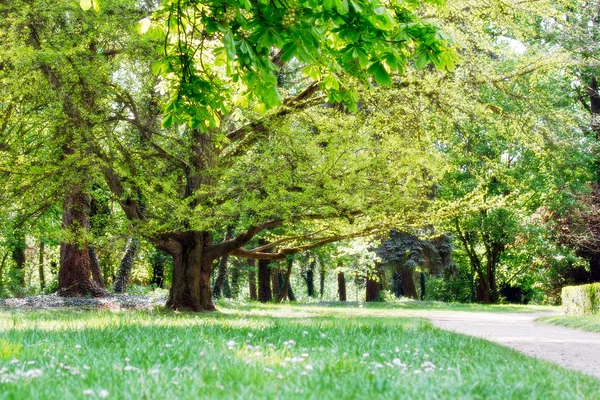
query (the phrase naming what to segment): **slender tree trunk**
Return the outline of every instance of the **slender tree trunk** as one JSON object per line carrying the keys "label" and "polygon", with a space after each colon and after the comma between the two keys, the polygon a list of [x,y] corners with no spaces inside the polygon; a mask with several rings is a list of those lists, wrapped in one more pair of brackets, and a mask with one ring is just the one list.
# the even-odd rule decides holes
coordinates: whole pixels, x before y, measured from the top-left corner
{"label": "slender tree trunk", "polygon": [[256,276],[256,271],[255,260],[249,259],[247,259],[247,263],[250,268],[248,276],[249,284],[249,295],[251,300],[256,300],[258,299],[257,295]]}
{"label": "slender tree trunk", "polygon": [[272,300],[271,285],[271,275],[269,266],[270,262],[267,260],[258,260],[258,300],[264,303]]}
{"label": "slender tree trunk", "polygon": [[237,262],[232,263],[231,274],[231,297],[235,299],[239,298],[240,284],[240,275],[241,273],[240,268],[239,261],[235,261]]}
{"label": "slender tree trunk", "polygon": [[316,265],[316,260],[313,260],[308,264],[308,268],[304,271],[303,272],[302,276],[307,286],[307,295],[310,297],[315,297],[316,294],[314,286],[314,273]]}
{"label": "slender tree trunk", "polygon": [[271,268],[271,279],[272,293],[272,297],[273,299],[277,299],[279,298],[281,293],[281,289],[279,279],[279,268],[277,267],[275,268]]}
{"label": "slender tree trunk", "polygon": [[157,243],[157,247],[170,253],[173,257],[173,277],[167,307],[176,310],[199,311],[214,311],[215,307],[212,301],[212,294],[210,282],[211,269],[213,260],[206,256],[203,249],[211,243],[211,233],[205,232],[192,231],[178,237],[167,237],[162,239]]}
{"label": "slender tree trunk", "polygon": [[320,264],[319,273],[319,292],[321,300],[324,296],[325,280],[325,266],[323,262],[321,260]]}
{"label": "slender tree trunk", "polygon": [[380,285],[378,284],[380,283],[375,280],[369,275],[367,276],[366,285],[366,301],[368,302],[377,301],[379,297],[380,289]]}
{"label": "slender tree trunk", "polygon": [[26,245],[25,236],[24,232],[19,230],[15,233],[15,237],[12,246],[12,258],[15,263],[15,268],[17,272],[18,276],[17,280],[20,288],[24,288],[25,284],[25,268],[26,256],[25,251]]}
{"label": "slender tree trunk", "polygon": [[231,298],[231,292],[227,276],[228,263],[229,255],[225,255],[220,258],[219,263],[217,274],[214,285],[213,292],[213,296],[216,298],[224,297]]}
{"label": "slender tree trunk", "polygon": [[3,273],[6,260],[7,259],[9,255],[9,251],[7,251],[3,256],[1,261],[0,264],[0,292],[3,287],[4,283],[3,278]]}
{"label": "slender tree trunk", "polygon": [[[89,253],[87,243],[76,243],[62,242],[60,248],[60,260],[58,293],[62,296],[84,296],[89,295],[98,297],[106,294],[106,292],[92,280],[91,275]],[[68,231],[72,237],[83,237],[88,226],[89,200],[83,191],[81,187],[75,186],[69,191],[66,197],[63,206],[62,224],[64,229]]]}
{"label": "slender tree trunk", "polygon": [[346,290],[346,286],[344,272],[340,271],[337,275],[339,301],[347,301]]}
{"label": "slender tree trunk", "polygon": [[105,285],[97,253],[95,247],[89,246],[88,250],[89,254],[90,262],[90,267],[93,279],[100,287],[105,288]]}
{"label": "slender tree trunk", "polygon": [[287,261],[287,266],[285,274],[283,277],[283,284],[281,288],[280,294],[278,298],[278,302],[280,302],[288,298],[292,300],[289,295],[291,286],[290,285],[290,276],[292,271],[293,263],[293,258],[288,258]]}
{"label": "slender tree trunk", "polygon": [[40,286],[40,290],[43,291],[45,287],[44,261],[45,245],[44,241],[40,241],[39,246],[38,270],[39,274]]}
{"label": "slender tree trunk", "polygon": [[409,268],[401,268],[401,275],[403,295],[409,298],[416,299],[418,298],[413,276],[413,270]]}
{"label": "slender tree trunk", "polygon": [[426,287],[425,285],[426,281],[425,274],[424,272],[420,272],[419,276],[420,286],[420,300],[424,300],[425,299],[426,291]]}
{"label": "slender tree trunk", "polygon": [[399,268],[396,266],[395,268],[394,266],[393,277],[393,291],[397,299],[403,296],[402,285],[402,276]]}
{"label": "slender tree trunk", "polygon": [[114,284],[113,291],[116,293],[125,293],[130,279],[134,261],[138,246],[138,242],[133,237],[129,237],[121,260],[117,277]]}

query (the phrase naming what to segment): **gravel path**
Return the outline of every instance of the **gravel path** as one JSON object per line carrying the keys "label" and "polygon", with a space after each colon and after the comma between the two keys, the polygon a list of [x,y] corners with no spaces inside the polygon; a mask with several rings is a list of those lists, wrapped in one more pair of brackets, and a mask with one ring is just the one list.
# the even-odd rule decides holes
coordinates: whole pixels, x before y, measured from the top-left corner
{"label": "gravel path", "polygon": [[543,316],[559,315],[556,313],[481,313],[459,312],[430,313],[426,317],[436,326],[443,329],[486,339],[519,351],[527,355],[542,359],[600,378],[600,333],[588,332],[562,327],[539,323],[533,320]]}
{"label": "gravel path", "polygon": [[166,302],[166,296],[152,296],[114,295],[98,298],[76,298],[62,297],[55,294],[21,298],[0,299],[0,308],[37,309],[97,309],[119,310],[122,309],[152,309],[157,306],[164,306]]}

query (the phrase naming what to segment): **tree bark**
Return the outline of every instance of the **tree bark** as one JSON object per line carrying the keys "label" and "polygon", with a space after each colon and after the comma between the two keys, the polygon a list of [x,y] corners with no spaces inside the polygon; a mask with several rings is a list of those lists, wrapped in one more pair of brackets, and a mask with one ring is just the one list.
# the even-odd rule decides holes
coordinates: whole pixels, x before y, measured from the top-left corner
{"label": "tree bark", "polygon": [[309,264],[307,270],[303,271],[302,276],[307,286],[307,295],[310,297],[315,297],[314,278],[314,272],[316,265],[316,260],[312,260]]}
{"label": "tree bark", "polygon": [[320,260],[319,273],[319,287],[320,289],[319,292],[321,300],[324,296],[325,280],[325,267],[324,263]]}
{"label": "tree bark", "polygon": [[17,279],[20,288],[24,288],[25,284],[25,267],[26,257],[25,250],[26,246],[25,235],[20,229],[13,234],[15,235],[14,240],[12,244],[12,258],[15,264],[15,268],[18,274],[18,279]]}
{"label": "tree bark", "polygon": [[256,281],[255,260],[251,259],[247,259],[248,266],[252,269],[249,270],[248,278],[249,282],[249,296],[251,300],[256,300],[258,299],[257,294],[257,290]]}
{"label": "tree bark", "polygon": [[182,234],[163,237],[157,242],[157,247],[170,253],[173,257],[173,277],[167,307],[175,310],[200,312],[205,311],[214,311],[215,307],[212,301],[212,292],[210,284],[211,267],[213,259],[207,256],[204,250],[210,245],[212,235],[208,232],[191,231]]}
{"label": "tree bark", "polygon": [[[85,296],[89,295],[97,297],[107,294],[91,277],[89,251],[86,243],[79,244],[66,242],[62,242],[60,246],[60,260],[58,294],[62,296]],[[88,226],[89,200],[80,186],[74,186],[67,194],[63,206],[62,227],[68,231],[72,237],[82,237]]]}
{"label": "tree bark", "polygon": [[38,269],[39,274],[40,286],[40,290],[43,291],[45,287],[44,261],[45,246],[44,242],[40,240],[39,247]]}
{"label": "tree bark", "polygon": [[105,285],[100,265],[97,253],[95,247],[89,246],[88,250],[90,261],[90,268],[92,275],[93,280],[101,287],[105,289]]}
{"label": "tree bark", "polygon": [[269,266],[270,262],[267,260],[258,260],[258,300],[264,303],[272,300],[271,287],[271,277]]}
{"label": "tree bark", "polygon": [[279,298],[281,294],[281,288],[279,278],[279,269],[278,267],[276,268],[271,268],[271,276],[272,298],[275,299],[279,299]]}
{"label": "tree bark", "polygon": [[380,290],[380,286],[378,282],[368,275],[367,277],[366,284],[366,301],[368,302],[377,301],[379,297]]}
{"label": "tree bark", "polygon": [[278,298],[278,302],[280,302],[288,298],[292,301],[292,299],[289,294],[290,294],[290,276],[292,271],[293,263],[293,259],[288,257],[287,262],[287,266],[285,274],[283,277],[283,284],[281,288],[280,294]]}
{"label": "tree bark", "polygon": [[414,281],[413,274],[413,270],[409,268],[401,268],[401,278],[402,284],[403,296],[414,299],[417,299],[417,293]]}
{"label": "tree bark", "polygon": [[138,244],[137,240],[131,237],[128,237],[126,246],[125,250],[121,259],[118,273],[112,290],[116,293],[125,293],[130,279],[136,252],[137,252]]}
{"label": "tree bark", "polygon": [[219,298],[223,296],[231,299],[231,292],[228,281],[227,277],[228,261],[229,255],[225,255],[220,258],[219,263],[217,274],[215,281],[213,290],[213,294],[215,298]]}
{"label": "tree bark", "polygon": [[344,272],[340,271],[337,275],[338,287],[338,291],[339,301],[347,301],[346,292],[346,286]]}
{"label": "tree bark", "polygon": [[239,261],[232,263],[231,274],[231,285],[230,289],[231,293],[231,297],[235,299],[238,298],[240,289],[239,287],[240,275],[240,268]]}

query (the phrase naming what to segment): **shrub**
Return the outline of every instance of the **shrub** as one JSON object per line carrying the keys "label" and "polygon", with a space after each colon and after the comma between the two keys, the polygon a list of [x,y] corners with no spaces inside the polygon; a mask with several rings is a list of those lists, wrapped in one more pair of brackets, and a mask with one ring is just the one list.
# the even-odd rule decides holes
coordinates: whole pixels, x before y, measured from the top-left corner
{"label": "shrub", "polygon": [[576,315],[595,314],[600,312],[600,283],[593,283],[593,284],[574,286],[567,286],[562,288],[562,303],[564,313],[568,315]]}

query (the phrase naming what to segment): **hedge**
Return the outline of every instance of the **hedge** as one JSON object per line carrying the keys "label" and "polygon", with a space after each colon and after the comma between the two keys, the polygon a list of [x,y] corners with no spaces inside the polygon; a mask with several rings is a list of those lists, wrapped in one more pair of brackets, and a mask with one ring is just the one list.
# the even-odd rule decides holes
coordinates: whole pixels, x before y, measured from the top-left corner
{"label": "hedge", "polygon": [[569,286],[563,287],[561,295],[562,299],[562,305],[564,313],[568,315],[580,315],[600,313],[600,283],[594,283],[590,284],[577,286]]}

